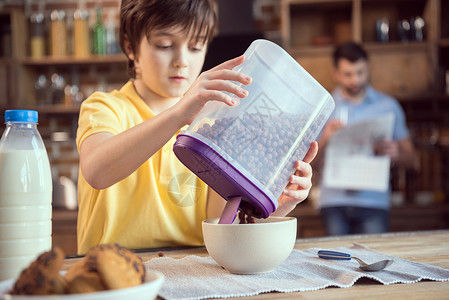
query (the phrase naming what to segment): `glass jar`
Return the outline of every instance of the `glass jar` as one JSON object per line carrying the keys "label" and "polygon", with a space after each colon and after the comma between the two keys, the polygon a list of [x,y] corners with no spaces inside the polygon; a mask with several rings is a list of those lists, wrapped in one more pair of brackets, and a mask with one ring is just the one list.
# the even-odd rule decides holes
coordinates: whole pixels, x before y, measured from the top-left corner
{"label": "glass jar", "polygon": [[31,48],[31,57],[36,58],[42,58],[45,54],[45,38],[44,15],[41,13],[33,13],[30,20],[31,22],[31,42],[30,40]]}
{"label": "glass jar", "polygon": [[89,34],[88,13],[86,10],[76,10],[74,14],[73,35],[73,55],[77,57],[86,57],[90,55],[90,43]]}
{"label": "glass jar", "polygon": [[50,45],[51,52],[50,50],[51,55],[56,57],[65,56],[68,54],[67,49],[67,39],[66,16],[64,10],[54,10],[51,12],[50,41]]}

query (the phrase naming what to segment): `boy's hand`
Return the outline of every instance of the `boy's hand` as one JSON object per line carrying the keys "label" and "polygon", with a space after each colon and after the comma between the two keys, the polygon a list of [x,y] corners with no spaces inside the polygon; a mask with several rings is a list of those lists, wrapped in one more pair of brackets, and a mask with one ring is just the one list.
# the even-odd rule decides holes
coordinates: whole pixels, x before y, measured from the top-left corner
{"label": "boy's hand", "polygon": [[176,106],[178,110],[177,116],[181,123],[181,127],[192,122],[200,111],[208,101],[219,101],[231,106],[236,104],[235,99],[229,95],[224,93],[224,91],[234,94],[236,97],[243,98],[248,95],[248,92],[233,82],[239,82],[242,84],[247,85],[251,83],[252,79],[248,76],[242,73],[231,70],[235,67],[241,64],[245,59],[243,55],[227,61],[211,69],[200,74],[199,76],[192,85]]}
{"label": "boy's hand", "polygon": [[317,142],[312,142],[308,151],[303,160],[304,161],[297,161],[295,165],[296,169],[295,173],[290,177],[290,180],[285,189],[283,193],[278,200],[279,206],[275,213],[271,215],[284,216],[287,214],[298,204],[307,198],[311,187],[312,187],[312,168],[310,164],[313,160],[317,154],[318,150],[318,146]]}

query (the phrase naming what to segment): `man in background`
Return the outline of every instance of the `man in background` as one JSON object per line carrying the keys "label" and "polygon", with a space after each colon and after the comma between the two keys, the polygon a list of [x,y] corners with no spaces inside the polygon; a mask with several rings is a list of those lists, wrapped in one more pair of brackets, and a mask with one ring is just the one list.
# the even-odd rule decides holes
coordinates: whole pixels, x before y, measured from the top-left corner
{"label": "man in background", "polygon": [[[332,95],[336,104],[335,111],[322,131],[319,146],[321,159],[316,159],[325,165],[330,161],[325,161],[323,156],[330,138],[342,127],[358,122],[392,114],[394,115],[392,139],[383,139],[375,143],[373,151],[376,155],[390,156],[392,166],[412,167],[414,163],[414,148],[409,135],[403,110],[398,102],[393,98],[374,89],[369,83],[370,75],[370,68],[367,54],[361,46],[351,41],[336,48],[333,55],[334,71],[337,86]],[[319,204],[320,212],[323,219],[327,235],[339,235],[361,233],[378,233],[388,231],[389,225],[390,190],[383,191],[346,189],[340,188],[331,188],[321,183]],[[344,119],[340,118],[344,111]]]}

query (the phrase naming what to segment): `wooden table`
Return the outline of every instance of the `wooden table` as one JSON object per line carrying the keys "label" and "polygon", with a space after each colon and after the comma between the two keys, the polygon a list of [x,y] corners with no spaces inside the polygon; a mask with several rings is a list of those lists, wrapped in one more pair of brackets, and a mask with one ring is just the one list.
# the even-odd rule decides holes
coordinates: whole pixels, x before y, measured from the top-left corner
{"label": "wooden table", "polygon": [[[316,247],[323,248],[350,247],[354,241],[383,253],[405,259],[449,269],[449,230],[392,233],[369,235],[353,235],[333,237],[298,239],[294,249],[303,250]],[[251,297],[243,297],[247,299],[349,299],[449,299],[449,282],[422,281],[414,284],[402,284],[384,285],[368,279],[361,279],[353,286],[349,288],[328,288],[316,291],[291,293],[273,293],[263,294]],[[189,255],[208,256],[204,247],[198,248],[175,249],[171,250],[163,249],[164,256],[179,258]],[[161,249],[138,253],[144,261],[157,257]],[[78,259],[66,259],[64,268],[68,268]]]}

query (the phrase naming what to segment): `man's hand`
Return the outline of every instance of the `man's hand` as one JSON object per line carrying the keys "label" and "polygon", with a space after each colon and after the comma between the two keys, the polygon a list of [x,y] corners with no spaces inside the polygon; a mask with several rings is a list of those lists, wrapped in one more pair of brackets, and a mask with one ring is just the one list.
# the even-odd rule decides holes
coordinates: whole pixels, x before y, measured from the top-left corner
{"label": "man's hand", "polygon": [[398,160],[399,154],[399,146],[397,142],[392,140],[379,140],[374,146],[374,153],[377,155],[389,156],[391,158],[392,162],[396,162]]}

